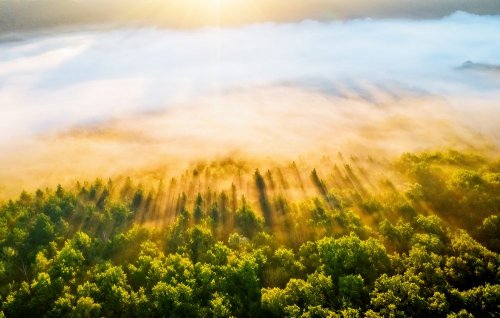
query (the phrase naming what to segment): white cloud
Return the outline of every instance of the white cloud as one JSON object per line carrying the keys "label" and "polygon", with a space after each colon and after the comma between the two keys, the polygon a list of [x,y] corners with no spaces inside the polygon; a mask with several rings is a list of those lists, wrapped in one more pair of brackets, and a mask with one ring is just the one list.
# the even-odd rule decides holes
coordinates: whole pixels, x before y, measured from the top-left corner
{"label": "white cloud", "polygon": [[223,94],[229,91],[254,87],[286,85],[320,92],[324,94],[359,97],[375,102],[400,94],[435,95],[445,98],[458,110],[471,112],[474,103],[481,103],[483,111],[491,111],[500,100],[500,81],[498,73],[458,69],[463,62],[470,61],[492,65],[500,65],[500,16],[477,16],[461,13],[438,20],[353,20],[345,22],[322,23],[310,21],[294,24],[259,24],[230,29],[204,29],[188,31],[148,28],[77,32],[30,38],[20,42],[7,42],[0,44],[0,144],[8,144],[18,137],[69,128],[74,126],[183,105],[204,96]]}

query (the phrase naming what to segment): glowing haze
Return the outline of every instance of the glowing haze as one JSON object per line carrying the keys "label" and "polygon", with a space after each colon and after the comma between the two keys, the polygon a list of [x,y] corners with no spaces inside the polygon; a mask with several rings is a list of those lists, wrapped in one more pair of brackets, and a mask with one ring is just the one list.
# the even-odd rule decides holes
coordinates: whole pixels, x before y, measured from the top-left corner
{"label": "glowing haze", "polygon": [[357,18],[440,18],[458,11],[463,11],[475,14],[500,14],[500,3],[496,0],[418,0],[306,0],[147,0],[86,0],[82,1],[66,0],[0,0],[0,33],[25,29],[30,30],[47,27],[104,23],[116,25],[152,25],[177,28],[188,28],[208,26],[232,26],[252,23],[271,22],[294,22],[308,20],[328,21],[332,19],[342,20]]}
{"label": "glowing haze", "polygon": [[430,147],[488,147],[496,151],[500,133],[498,122],[500,115],[500,16],[480,16],[464,13],[433,20],[371,19],[326,22],[266,23],[227,28],[212,27],[192,30],[177,30],[147,27],[99,28],[34,36],[16,34],[16,41],[0,42],[0,185],[5,191],[31,185],[27,180],[70,180],[81,177],[110,176],[163,163],[170,164],[239,153],[255,158],[284,157],[291,159],[309,153],[322,154],[339,151],[371,150],[387,154]]}

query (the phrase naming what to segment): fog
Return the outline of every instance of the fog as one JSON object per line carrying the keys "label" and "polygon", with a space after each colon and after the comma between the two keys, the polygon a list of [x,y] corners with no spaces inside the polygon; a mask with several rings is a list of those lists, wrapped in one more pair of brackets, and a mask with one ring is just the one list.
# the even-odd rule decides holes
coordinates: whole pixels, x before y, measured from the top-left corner
{"label": "fog", "polygon": [[59,32],[36,36],[16,34],[16,41],[0,42],[0,183],[4,190],[34,185],[28,180],[67,180],[97,176],[110,176],[147,167],[236,154],[261,158],[292,158],[310,153],[322,154],[339,151],[374,151],[391,155],[433,147],[468,147],[497,149],[500,132],[498,119],[500,115],[500,16],[478,16],[460,12],[437,20],[377,20],[369,19],[329,22],[306,21],[286,24],[266,23],[230,28],[205,28],[186,31],[152,28],[96,28],[75,32]]}

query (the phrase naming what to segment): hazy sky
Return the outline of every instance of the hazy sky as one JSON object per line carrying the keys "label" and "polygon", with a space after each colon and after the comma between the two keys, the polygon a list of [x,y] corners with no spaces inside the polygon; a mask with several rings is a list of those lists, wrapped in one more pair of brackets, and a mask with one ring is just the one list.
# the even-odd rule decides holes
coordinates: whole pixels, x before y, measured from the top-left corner
{"label": "hazy sky", "polygon": [[135,22],[151,25],[170,27],[196,27],[212,25],[236,25],[261,22],[295,22],[308,19],[327,21],[334,19],[341,20],[364,17],[379,18],[437,18],[449,15],[457,11],[463,11],[476,14],[489,15],[500,14],[500,1],[496,0],[351,0],[188,0],[84,0],[77,1],[68,0],[0,0],[0,33],[25,29],[35,29],[63,25],[94,24],[129,24]]}

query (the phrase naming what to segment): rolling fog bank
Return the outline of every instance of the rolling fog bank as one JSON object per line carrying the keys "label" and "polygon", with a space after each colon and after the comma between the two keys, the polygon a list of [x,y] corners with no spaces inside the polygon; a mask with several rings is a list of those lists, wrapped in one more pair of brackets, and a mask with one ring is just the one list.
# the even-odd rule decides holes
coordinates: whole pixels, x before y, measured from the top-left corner
{"label": "rolling fog bank", "polygon": [[232,28],[208,28],[188,31],[148,28],[97,29],[31,37],[0,44],[0,163],[0,191],[6,196],[19,192],[24,187],[35,187],[82,179],[140,173],[161,167],[174,173],[193,162],[228,157],[246,158],[261,163],[294,159],[306,156],[312,159],[339,152],[367,154],[384,157],[396,156],[405,151],[449,147],[497,152],[500,133],[498,127],[500,92],[500,55],[500,17],[456,13],[450,16],[434,20],[355,20],[344,22],[265,23]]}

